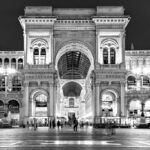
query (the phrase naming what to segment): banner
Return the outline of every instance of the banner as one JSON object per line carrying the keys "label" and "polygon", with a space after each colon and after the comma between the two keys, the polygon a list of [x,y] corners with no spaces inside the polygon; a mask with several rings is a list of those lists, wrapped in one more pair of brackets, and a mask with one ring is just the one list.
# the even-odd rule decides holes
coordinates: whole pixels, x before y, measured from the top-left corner
{"label": "banner", "polygon": [[19,106],[18,102],[14,101],[10,101],[10,103],[8,105],[8,110],[12,113],[19,113]]}

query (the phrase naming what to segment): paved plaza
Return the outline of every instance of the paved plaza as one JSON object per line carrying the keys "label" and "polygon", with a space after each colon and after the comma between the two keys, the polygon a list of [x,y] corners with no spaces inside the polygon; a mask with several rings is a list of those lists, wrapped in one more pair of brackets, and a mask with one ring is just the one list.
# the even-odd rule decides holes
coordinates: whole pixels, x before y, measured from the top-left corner
{"label": "paved plaza", "polygon": [[60,130],[56,129],[49,129],[45,127],[39,127],[35,132],[34,129],[22,128],[0,129],[0,150],[7,150],[11,149],[16,150],[49,150],[47,149],[54,150],[136,150],[149,150],[150,148],[150,129],[116,129],[116,134],[114,135],[107,135],[107,133],[105,129],[93,129],[89,127],[90,128],[79,129],[78,132],[74,132],[71,128],[64,128]]}

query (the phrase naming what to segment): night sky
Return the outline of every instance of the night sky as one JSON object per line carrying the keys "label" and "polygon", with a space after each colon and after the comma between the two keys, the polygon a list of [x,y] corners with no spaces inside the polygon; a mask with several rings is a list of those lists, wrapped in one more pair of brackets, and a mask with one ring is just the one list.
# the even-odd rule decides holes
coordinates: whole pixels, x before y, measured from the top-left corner
{"label": "night sky", "polygon": [[126,49],[130,49],[132,42],[134,45],[135,49],[139,49],[143,50],[146,49],[150,49],[150,0],[0,0],[0,50],[23,50],[23,31],[20,24],[18,20],[18,17],[24,14],[24,8],[27,6],[51,6],[54,8],[94,8],[99,5],[100,6],[120,6],[118,5],[124,6],[125,10],[125,15],[129,15],[131,16],[131,20],[127,28],[126,35]]}

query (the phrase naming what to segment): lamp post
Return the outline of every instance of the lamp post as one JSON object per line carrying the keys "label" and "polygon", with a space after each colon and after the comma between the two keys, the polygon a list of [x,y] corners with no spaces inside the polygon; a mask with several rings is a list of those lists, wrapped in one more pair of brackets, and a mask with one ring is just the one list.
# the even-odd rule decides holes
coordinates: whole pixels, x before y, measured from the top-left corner
{"label": "lamp post", "polygon": [[[7,97],[8,83],[8,76],[12,74],[15,74],[16,72],[16,70],[12,68],[0,68],[0,74],[3,75],[4,75],[5,79],[5,100]],[[6,102],[4,105],[4,114],[6,118],[7,115],[7,111]]]}

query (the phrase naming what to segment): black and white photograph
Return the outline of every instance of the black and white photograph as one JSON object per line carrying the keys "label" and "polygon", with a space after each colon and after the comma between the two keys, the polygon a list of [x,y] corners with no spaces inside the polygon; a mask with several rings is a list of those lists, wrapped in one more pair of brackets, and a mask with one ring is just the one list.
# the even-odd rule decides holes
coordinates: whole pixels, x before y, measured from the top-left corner
{"label": "black and white photograph", "polygon": [[44,0],[1,0],[0,5],[0,109],[0,150],[150,150],[150,0]]}

